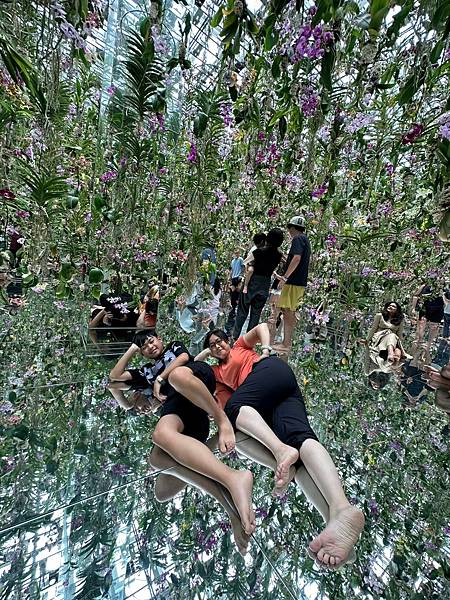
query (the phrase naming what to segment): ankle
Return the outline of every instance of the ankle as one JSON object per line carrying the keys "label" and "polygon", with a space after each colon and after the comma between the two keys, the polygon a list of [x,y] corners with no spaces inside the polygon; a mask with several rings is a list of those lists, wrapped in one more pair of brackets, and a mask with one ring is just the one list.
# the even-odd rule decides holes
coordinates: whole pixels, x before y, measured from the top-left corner
{"label": "ankle", "polygon": [[336,517],[336,515],[352,506],[346,499],[345,503],[344,501],[329,506],[330,520]]}

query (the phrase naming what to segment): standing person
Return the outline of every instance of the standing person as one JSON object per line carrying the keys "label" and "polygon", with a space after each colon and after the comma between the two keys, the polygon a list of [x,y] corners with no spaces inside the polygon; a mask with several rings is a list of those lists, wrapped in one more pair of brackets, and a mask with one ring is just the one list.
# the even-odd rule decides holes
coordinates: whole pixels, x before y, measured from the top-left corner
{"label": "standing person", "polygon": [[230,297],[231,309],[227,317],[226,330],[231,333],[234,325],[236,314],[236,310],[239,298],[241,287],[242,276],[244,271],[244,262],[240,254],[239,249],[236,249],[233,254],[233,258],[230,265]]}
{"label": "standing person", "polygon": [[423,283],[413,297],[412,304],[412,316],[418,317],[417,324],[417,335],[416,342],[423,343],[427,327],[429,328],[427,347],[430,348],[432,343],[437,336],[440,323],[444,316],[444,299],[435,286]]}
{"label": "standing person", "polygon": [[304,295],[307,283],[311,249],[309,240],[305,233],[306,229],[306,222],[302,216],[293,216],[286,227],[292,240],[288,256],[286,262],[286,269],[283,275],[276,275],[280,281],[282,288],[279,303],[279,307],[283,311],[284,333],[283,345],[276,348],[281,352],[289,353],[292,345],[292,338],[295,326],[295,313]]}
{"label": "standing person", "polygon": [[233,254],[233,259],[231,260],[230,267],[231,291],[237,288],[241,282],[244,270],[244,263],[243,259],[240,255],[239,249],[236,249]]}
{"label": "standing person", "polygon": [[269,296],[271,279],[273,273],[278,266],[282,258],[282,254],[279,249],[283,241],[283,234],[282,230],[278,228],[273,228],[267,235],[266,246],[253,250],[253,273],[250,279],[248,291],[247,293],[242,292],[239,297],[239,302],[235,324],[233,330],[233,338],[236,339],[241,335],[241,331],[244,324],[250,311],[250,317],[248,326],[248,330],[253,329],[258,324],[262,310]]}
{"label": "standing person", "polygon": [[443,295],[444,309],[444,323],[442,337],[445,339],[450,337],[450,286],[448,285],[444,291]]}
{"label": "standing person", "polygon": [[253,239],[254,245],[253,245],[244,261],[245,271],[245,275],[243,285],[243,293],[246,294],[248,290],[248,285],[251,277],[253,273],[253,265],[254,257],[253,253],[257,248],[261,248],[265,246],[267,242],[267,235],[261,232],[254,235]]}

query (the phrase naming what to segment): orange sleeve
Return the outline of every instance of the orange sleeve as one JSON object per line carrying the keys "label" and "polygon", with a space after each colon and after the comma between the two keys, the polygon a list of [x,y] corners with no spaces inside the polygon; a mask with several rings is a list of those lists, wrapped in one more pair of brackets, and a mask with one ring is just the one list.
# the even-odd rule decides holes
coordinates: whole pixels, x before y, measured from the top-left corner
{"label": "orange sleeve", "polygon": [[216,387],[215,396],[218,402],[222,409],[224,409],[233,392],[233,390],[221,382],[217,382]]}
{"label": "orange sleeve", "polygon": [[253,349],[253,347],[247,345],[244,340],[244,336],[240,336],[236,342],[234,343],[233,348],[234,348]]}

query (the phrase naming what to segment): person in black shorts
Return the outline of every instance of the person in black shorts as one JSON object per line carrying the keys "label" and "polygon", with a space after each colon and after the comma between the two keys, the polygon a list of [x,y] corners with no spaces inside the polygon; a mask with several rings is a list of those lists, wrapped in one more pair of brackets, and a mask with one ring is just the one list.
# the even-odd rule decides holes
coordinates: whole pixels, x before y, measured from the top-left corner
{"label": "person in black shorts", "polygon": [[[144,330],[138,334],[128,350],[119,360],[110,373],[110,380],[118,382],[128,382],[134,387],[152,387],[154,397],[163,402],[160,417],[152,436],[153,442],[182,464],[224,485],[230,493],[238,510],[244,531],[248,534],[253,533],[255,526],[255,517],[251,503],[253,480],[251,471],[236,471],[218,460],[204,443],[209,436],[209,423],[208,414],[211,414],[218,427],[220,452],[227,453],[234,449],[235,441],[233,429],[223,410],[216,402],[212,394],[215,389],[215,378],[210,366],[206,363],[194,362],[182,342],[175,341],[164,347],[163,343],[154,330]],[[128,363],[137,353],[154,360],[138,369],[128,369]]]}

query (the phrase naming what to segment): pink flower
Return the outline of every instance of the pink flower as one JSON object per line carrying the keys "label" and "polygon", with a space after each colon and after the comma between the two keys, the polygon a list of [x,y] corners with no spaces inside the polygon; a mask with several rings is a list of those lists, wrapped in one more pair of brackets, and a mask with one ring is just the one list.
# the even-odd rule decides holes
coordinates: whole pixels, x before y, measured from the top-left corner
{"label": "pink flower", "polygon": [[402,143],[406,145],[406,144],[410,144],[412,143],[423,133],[424,129],[424,125],[420,124],[414,123],[410,130],[405,134],[402,137]]}
{"label": "pink flower", "polygon": [[6,198],[10,200],[14,200],[16,198],[15,194],[9,189],[5,188],[4,189],[0,189],[0,197],[2,197]]}
{"label": "pink flower", "polygon": [[197,149],[195,143],[191,142],[190,147],[189,153],[187,157],[187,160],[192,163],[195,163],[197,160]]}

